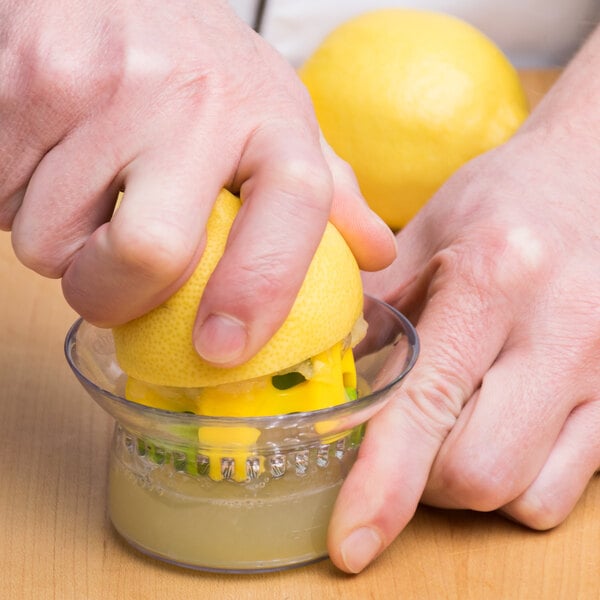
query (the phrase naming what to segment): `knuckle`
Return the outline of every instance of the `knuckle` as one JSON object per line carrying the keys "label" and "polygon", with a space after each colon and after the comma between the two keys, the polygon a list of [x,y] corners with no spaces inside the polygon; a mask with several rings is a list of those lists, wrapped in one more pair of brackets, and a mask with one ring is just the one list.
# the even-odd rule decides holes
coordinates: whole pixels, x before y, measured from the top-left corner
{"label": "knuckle", "polygon": [[465,453],[454,453],[452,457],[447,457],[441,470],[441,477],[448,494],[466,508],[486,512],[498,509],[515,496],[514,483],[514,474],[512,468],[505,462],[486,455],[485,451],[481,449],[475,451],[471,450]]}
{"label": "knuckle", "polygon": [[526,286],[530,287],[547,275],[554,264],[551,248],[547,238],[538,228],[525,223],[513,226],[494,223],[493,227],[487,224],[467,237],[456,240],[454,244],[438,252],[432,259],[432,267],[439,269],[450,277],[458,278],[465,282],[482,298],[494,291],[496,303],[498,291],[508,296]]}
{"label": "knuckle", "polygon": [[15,254],[21,263],[32,270],[45,277],[52,278],[60,278],[64,273],[74,253],[69,243],[65,241],[55,239],[51,239],[46,236],[23,236],[13,230],[13,247]]}
{"label": "knuckle", "polygon": [[[431,294],[435,293],[439,287],[452,285],[460,291],[461,301],[469,303],[468,308],[472,310],[479,310],[485,307],[491,300],[489,296],[494,289],[492,282],[496,264],[497,248],[491,240],[488,245],[479,246],[479,242],[475,241],[472,248],[465,246],[465,242],[455,244],[439,251],[433,256],[428,265],[428,270],[434,274],[434,281],[436,285],[430,290]],[[446,323],[451,324],[457,319],[448,319]]]}
{"label": "knuckle", "polygon": [[20,62],[20,75],[14,79],[18,84],[14,91],[21,97],[25,96],[45,117],[45,127],[51,119],[53,127],[64,127],[95,107],[106,105],[126,78],[126,62],[121,45],[106,37],[99,36],[96,42],[81,48],[74,47],[71,40],[62,38],[50,29],[37,32],[40,34],[23,50]]}
{"label": "knuckle", "polygon": [[293,190],[295,203],[300,202],[305,209],[312,209],[328,212],[333,194],[333,180],[331,174],[322,162],[307,158],[297,157],[283,162],[275,167],[273,173],[279,183],[278,188],[285,190]]}
{"label": "knuckle", "polygon": [[532,529],[543,531],[551,529],[561,524],[568,515],[568,511],[564,510],[562,506],[555,502],[549,501],[549,497],[536,494],[533,498],[531,494],[527,494],[526,498],[520,499],[516,517],[520,523]]}
{"label": "knuckle", "polygon": [[405,393],[409,402],[409,409],[412,414],[413,420],[425,434],[439,440],[443,440],[455,424],[466,397],[461,384],[453,377],[446,378],[437,374],[427,378],[418,386],[406,386]]}
{"label": "knuckle", "polygon": [[249,293],[252,293],[253,299],[260,298],[269,298],[277,302],[281,297],[285,295],[286,286],[282,285],[282,282],[289,281],[284,272],[286,263],[281,257],[273,254],[263,254],[254,261],[253,264],[245,269],[249,277]]}
{"label": "knuckle", "polygon": [[138,221],[133,225],[113,223],[110,228],[109,243],[113,255],[118,263],[127,270],[133,271],[152,280],[167,281],[174,281],[185,271],[194,255],[195,247],[192,241],[178,225],[164,221],[148,219],[142,223]]}
{"label": "knuckle", "polygon": [[[207,285],[205,297],[209,297],[222,308],[226,306],[231,311],[247,322],[259,321],[267,327],[282,323],[289,312],[301,283],[301,275],[296,271],[289,273],[288,269],[291,262],[285,260],[286,252],[279,256],[275,252],[244,257],[243,262],[232,261],[232,257],[224,257],[215,270]],[[235,282],[235,294],[230,293],[232,282]],[[268,310],[265,310],[265,299],[268,299]]]}
{"label": "knuckle", "polygon": [[0,230],[6,231],[10,231],[16,215],[16,209],[11,206],[11,203],[0,198]]}
{"label": "knuckle", "polygon": [[81,94],[81,89],[75,84],[79,80],[82,85],[87,80],[80,76],[80,62],[74,54],[66,52],[61,44],[42,44],[29,50],[26,63],[30,75],[26,82],[31,86],[32,98],[38,97],[43,101],[52,101],[52,97],[57,104],[72,97],[74,93]]}
{"label": "knuckle", "polygon": [[128,45],[118,56],[118,67],[115,74],[118,83],[130,89],[134,89],[153,87],[157,92],[169,82],[175,85],[175,81],[180,84],[182,93],[189,87],[191,92],[197,92],[196,88],[203,80],[197,73],[189,74],[185,73],[184,69],[173,56],[145,44],[141,45]]}
{"label": "knuckle", "polygon": [[493,276],[501,290],[509,290],[522,286],[525,280],[529,286],[536,281],[546,273],[552,262],[552,252],[544,235],[533,227],[523,224],[508,228],[502,232],[503,244],[495,258],[494,263]]}

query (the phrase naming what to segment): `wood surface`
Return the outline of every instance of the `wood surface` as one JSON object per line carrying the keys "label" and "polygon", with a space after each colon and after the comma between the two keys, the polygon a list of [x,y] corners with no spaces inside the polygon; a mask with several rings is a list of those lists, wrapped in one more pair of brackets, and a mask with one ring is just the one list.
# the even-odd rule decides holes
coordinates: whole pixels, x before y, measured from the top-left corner
{"label": "wood surface", "polygon": [[[271,574],[234,576],[196,572],[170,566],[145,557],[126,545],[111,528],[105,509],[107,453],[113,423],[84,392],[68,368],[63,353],[63,337],[76,316],[64,302],[58,281],[46,280],[22,267],[12,254],[9,233],[0,233],[0,441],[0,599],[70,600],[173,599],[263,600],[274,599],[340,599],[585,599],[600,598],[600,479],[596,476],[567,522],[550,532],[534,532],[494,515],[420,508],[409,526],[374,564],[359,576],[344,576],[326,560],[304,568]],[[530,72],[523,75],[526,90],[535,104],[556,77],[556,72]]]}

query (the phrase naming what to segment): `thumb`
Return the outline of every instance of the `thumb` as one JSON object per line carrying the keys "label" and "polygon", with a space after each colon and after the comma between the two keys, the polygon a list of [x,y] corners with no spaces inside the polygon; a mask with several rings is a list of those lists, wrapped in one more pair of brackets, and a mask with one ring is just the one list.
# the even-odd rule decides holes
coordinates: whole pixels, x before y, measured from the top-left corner
{"label": "thumb", "polygon": [[332,222],[340,232],[351,249],[361,269],[368,271],[376,271],[389,265],[396,258],[396,240],[392,231],[376,213],[371,210],[362,195],[355,175],[349,164],[337,156],[321,134],[320,138],[322,151],[331,173],[334,186],[330,218]]}
{"label": "thumb", "polygon": [[[467,283],[445,275],[443,265],[436,275],[448,283],[430,296],[417,325],[420,339],[421,353],[416,365],[404,383],[378,414],[371,419],[356,462],[341,489],[329,527],[328,546],[331,559],[342,570],[353,573],[361,571],[394,540],[413,516],[427,482],[434,460],[463,407],[480,385],[482,377],[497,356],[503,344],[509,324],[498,303],[486,298],[485,294],[475,294]],[[463,310],[449,312],[449,307],[461,306]],[[486,326],[490,322],[496,322],[496,327],[492,331]],[[473,313],[482,317],[472,320]]]}
{"label": "thumb", "polygon": [[329,555],[334,564],[346,572],[359,573],[391,543],[413,517],[426,484],[429,472],[439,449],[452,422],[452,416],[448,416],[448,424],[437,428],[423,424],[423,415],[410,414],[416,405],[407,403],[411,393],[404,391],[394,398],[371,420],[357,460],[343,485],[329,526],[328,541]]}

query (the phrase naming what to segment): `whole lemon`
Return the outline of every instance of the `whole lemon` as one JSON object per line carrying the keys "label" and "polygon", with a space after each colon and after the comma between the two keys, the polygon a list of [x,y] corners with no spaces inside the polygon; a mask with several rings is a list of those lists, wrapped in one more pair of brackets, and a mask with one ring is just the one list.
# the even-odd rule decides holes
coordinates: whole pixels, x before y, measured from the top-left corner
{"label": "whole lemon", "polygon": [[189,280],[172,297],[150,312],[113,330],[117,360],[122,370],[135,379],[160,386],[193,387],[214,386],[263,376],[289,368],[330,348],[348,336],[357,322],[361,321],[363,299],[360,272],[354,256],[341,235],[333,225],[328,224],[298,295],[286,320],[267,344],[249,361],[235,368],[221,368],[207,363],[200,358],[193,346],[192,333],[198,306],[208,279],[223,254],[230,229],[241,205],[240,200],[224,189],[218,196],[206,227],[207,241],[201,260]]}
{"label": "whole lemon", "polygon": [[362,191],[370,206],[394,229],[403,227],[451,174],[464,163],[479,154],[506,141],[526,118],[528,111],[526,98],[516,71],[499,49],[479,31],[459,19],[440,13],[400,9],[383,9],[361,15],[344,23],[332,32],[300,69],[300,75],[311,95],[324,136],[337,153],[353,167]]}

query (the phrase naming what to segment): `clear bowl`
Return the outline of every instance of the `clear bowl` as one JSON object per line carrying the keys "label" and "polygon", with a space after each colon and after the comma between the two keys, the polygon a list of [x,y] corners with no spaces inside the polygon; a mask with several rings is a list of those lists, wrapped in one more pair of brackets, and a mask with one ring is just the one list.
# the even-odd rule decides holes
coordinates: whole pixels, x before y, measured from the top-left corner
{"label": "clear bowl", "polygon": [[[65,353],[70,366],[90,396],[116,420],[109,462],[109,513],[115,528],[129,543],[148,555],[183,566],[210,571],[255,572],[276,570],[307,564],[327,556],[326,541],[327,527],[339,489],[356,458],[368,419],[377,413],[412,368],[418,355],[418,339],[414,328],[405,317],[389,305],[365,295],[365,318],[369,325],[367,335],[355,349],[360,397],[344,404],[321,410],[267,417],[212,417],[155,409],[124,399],[125,375],[116,362],[112,331],[95,327],[80,319],[72,326],[65,340]],[[254,431],[253,442],[241,442],[245,437],[239,431]],[[200,446],[198,431],[201,427],[217,435],[204,435]]]}

